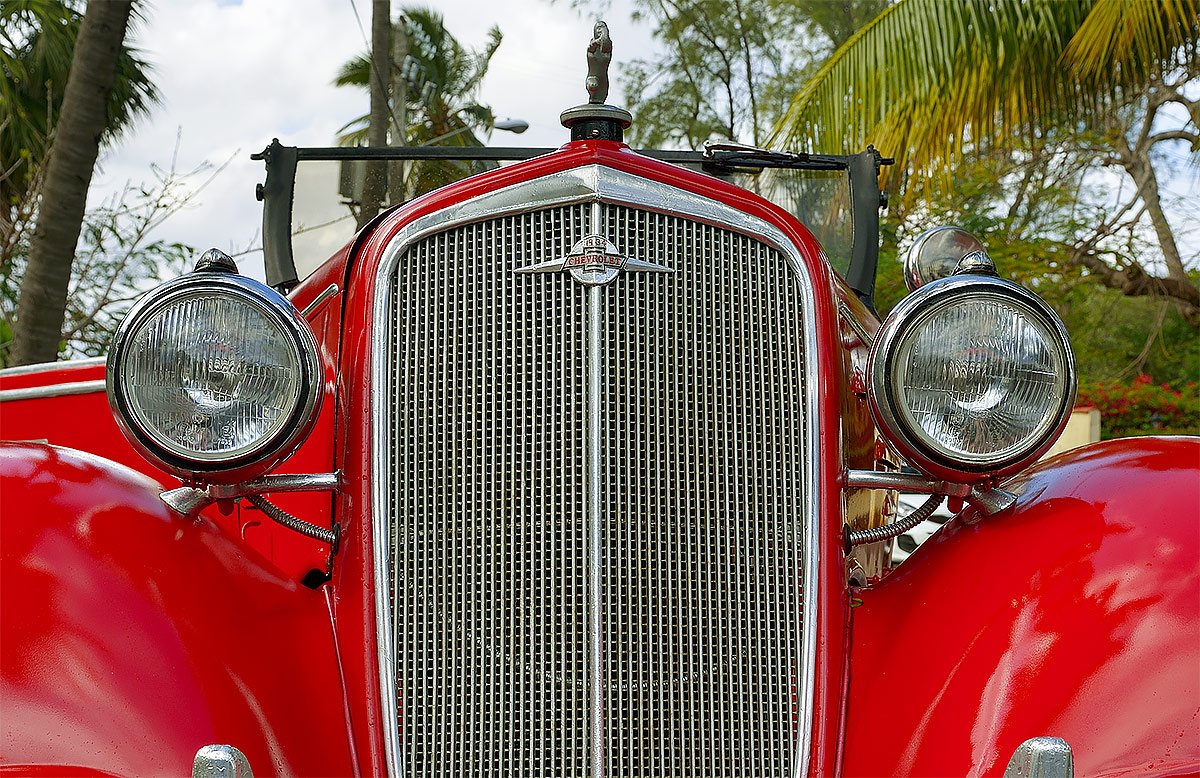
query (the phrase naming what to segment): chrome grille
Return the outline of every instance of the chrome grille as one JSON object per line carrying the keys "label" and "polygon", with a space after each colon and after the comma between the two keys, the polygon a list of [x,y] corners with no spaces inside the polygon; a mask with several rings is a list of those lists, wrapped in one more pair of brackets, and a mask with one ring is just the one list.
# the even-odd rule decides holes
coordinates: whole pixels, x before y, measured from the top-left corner
{"label": "chrome grille", "polygon": [[[387,508],[401,775],[593,775],[590,748],[603,741],[603,770],[609,776],[788,776],[796,769],[800,717],[802,518],[807,513],[802,310],[798,279],[781,254],[755,239],[676,216],[622,207],[583,204],[459,226],[417,241],[399,259],[388,313],[386,436],[391,469]],[[512,270],[564,255],[594,224],[629,255],[675,268],[674,274],[624,273],[598,293],[603,335],[600,461],[602,741],[590,725],[587,496],[588,290],[565,274],[517,275]]]}

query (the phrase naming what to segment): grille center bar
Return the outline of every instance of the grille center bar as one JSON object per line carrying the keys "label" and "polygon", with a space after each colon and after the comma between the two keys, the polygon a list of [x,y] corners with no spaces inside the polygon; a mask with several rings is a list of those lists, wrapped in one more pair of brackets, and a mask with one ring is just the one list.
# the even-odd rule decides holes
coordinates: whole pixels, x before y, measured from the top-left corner
{"label": "grille center bar", "polygon": [[[603,377],[602,286],[593,286],[588,291],[587,316],[588,320],[587,395],[585,481],[587,492],[586,522],[588,535],[587,568],[588,572],[589,700],[592,777],[601,778],[605,775],[605,714],[603,649],[604,631],[603,619],[604,607],[602,586],[604,565],[602,537],[603,525],[601,502],[603,477],[601,451],[602,441]],[[600,204],[596,203],[593,209],[593,224],[598,224]]]}
{"label": "grille center bar", "polygon": [[[602,488],[604,477],[602,466],[604,385],[603,291],[605,286],[595,285],[588,289],[587,315],[588,325],[587,350],[587,378],[585,483],[587,492],[586,522],[588,537],[587,565],[588,577],[589,693],[591,775],[595,778],[604,778],[606,770],[605,731],[604,659],[603,655],[604,625],[603,577],[604,571],[603,547]],[[591,216],[592,231],[598,231],[602,223],[602,204],[598,201],[592,203]]]}

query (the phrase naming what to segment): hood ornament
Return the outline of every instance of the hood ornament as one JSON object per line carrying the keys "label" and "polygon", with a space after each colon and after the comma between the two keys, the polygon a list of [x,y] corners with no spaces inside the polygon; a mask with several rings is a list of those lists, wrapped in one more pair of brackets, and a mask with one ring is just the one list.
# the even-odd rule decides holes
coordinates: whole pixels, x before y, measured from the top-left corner
{"label": "hood ornament", "polygon": [[607,25],[604,21],[598,21],[594,27],[593,38],[587,49],[588,74],[585,85],[589,98],[589,104],[602,105],[606,102],[609,90],[609,82],[608,71],[612,56],[612,42]]}
{"label": "hood ornament", "polygon": [[566,256],[515,270],[522,274],[559,272],[566,269],[576,281],[590,287],[606,285],[615,279],[624,268],[632,272],[674,272],[674,270],[665,266],[625,256],[621,253],[613,242],[600,234],[590,234],[577,241]]}
{"label": "hood ornament", "polygon": [[587,47],[586,54],[588,69],[585,85],[589,102],[568,109],[560,115],[560,122],[571,131],[571,140],[611,140],[619,142],[623,140],[623,131],[632,124],[632,115],[623,108],[606,104],[609,91],[609,69],[613,54],[613,44],[606,22],[597,21],[593,30],[593,36]]}

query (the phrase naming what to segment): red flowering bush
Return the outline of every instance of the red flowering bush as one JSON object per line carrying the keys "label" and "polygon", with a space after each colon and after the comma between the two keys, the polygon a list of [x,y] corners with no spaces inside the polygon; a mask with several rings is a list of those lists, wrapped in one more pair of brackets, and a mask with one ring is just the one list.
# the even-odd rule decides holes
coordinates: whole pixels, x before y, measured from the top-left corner
{"label": "red flowering bush", "polygon": [[1132,383],[1109,382],[1080,385],[1076,405],[1081,406],[1094,406],[1101,412],[1102,439],[1143,435],[1176,434],[1200,434],[1200,388],[1194,380],[1179,388],[1175,388],[1167,384],[1156,384],[1150,376],[1141,373]]}

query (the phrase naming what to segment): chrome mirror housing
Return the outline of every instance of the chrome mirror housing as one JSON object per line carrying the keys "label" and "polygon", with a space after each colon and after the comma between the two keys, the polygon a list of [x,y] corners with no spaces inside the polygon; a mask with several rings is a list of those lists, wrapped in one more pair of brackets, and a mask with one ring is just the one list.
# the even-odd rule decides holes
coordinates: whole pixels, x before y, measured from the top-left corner
{"label": "chrome mirror housing", "polygon": [[904,258],[903,269],[906,286],[911,292],[933,281],[958,274],[996,275],[996,270],[982,243],[972,234],[958,227],[943,225],[926,230],[917,237]]}

